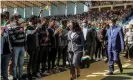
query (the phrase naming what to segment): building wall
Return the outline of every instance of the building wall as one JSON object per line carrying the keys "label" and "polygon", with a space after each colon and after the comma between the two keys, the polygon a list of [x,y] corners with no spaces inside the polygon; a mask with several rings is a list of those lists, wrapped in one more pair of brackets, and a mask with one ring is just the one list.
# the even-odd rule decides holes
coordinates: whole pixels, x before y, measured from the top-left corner
{"label": "building wall", "polygon": [[14,8],[7,8],[7,11],[9,11],[10,15],[14,14]]}
{"label": "building wall", "polygon": [[[92,4],[91,4],[91,2],[88,3],[87,1],[85,4],[87,5],[84,5],[84,12],[88,12],[89,11],[89,7],[91,7]],[[87,6],[88,5],[88,6]]]}
{"label": "building wall", "polygon": [[74,13],[75,9],[74,11],[75,7],[75,4],[73,3],[68,2],[67,5],[67,14],[74,14]]}
{"label": "building wall", "polygon": [[[48,16],[61,15],[76,14],[80,14],[84,12],[87,12],[88,11],[88,7],[85,5],[81,3],[75,3],[77,4],[70,2],[68,2],[67,5],[60,4],[56,6],[52,5],[51,6],[50,10],[46,10],[41,13],[41,17]],[[10,14],[14,14],[12,13],[17,12],[15,10],[17,10],[18,14],[19,12],[22,16],[26,17],[26,18],[31,16],[32,15],[37,15],[38,16],[40,11],[40,7],[32,7],[34,8],[30,7],[26,7],[25,9],[23,8],[16,8],[18,9],[14,8],[9,8],[6,10],[10,12]]]}
{"label": "building wall", "polygon": [[53,5],[51,5],[51,15],[54,16],[54,15],[58,15],[59,12],[58,11],[57,7]]}
{"label": "building wall", "polygon": [[77,4],[76,10],[76,14],[80,14],[84,12],[84,4],[82,3],[77,3],[76,6]]}
{"label": "building wall", "polygon": [[26,7],[25,10],[25,17],[27,18],[31,16],[32,14],[32,7]]}
{"label": "building wall", "polygon": [[40,7],[33,7],[33,15],[34,15],[38,16],[40,11]]}
{"label": "building wall", "polygon": [[[49,16],[49,10],[44,10],[41,15],[41,17]],[[44,8],[43,6],[42,8]]]}
{"label": "building wall", "polygon": [[59,15],[64,15],[66,11],[66,6],[62,4],[60,4],[57,6],[58,12]]}
{"label": "building wall", "polygon": [[25,8],[17,8],[17,11],[20,15],[21,13],[21,15],[24,19],[24,12],[25,14],[24,9]]}

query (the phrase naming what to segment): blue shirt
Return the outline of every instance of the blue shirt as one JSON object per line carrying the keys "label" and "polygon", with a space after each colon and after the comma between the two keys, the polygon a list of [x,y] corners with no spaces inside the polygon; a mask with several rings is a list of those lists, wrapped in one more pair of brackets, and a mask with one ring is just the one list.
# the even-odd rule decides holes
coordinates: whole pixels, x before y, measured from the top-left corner
{"label": "blue shirt", "polygon": [[112,37],[115,30],[116,26],[113,26],[111,29],[111,35]]}

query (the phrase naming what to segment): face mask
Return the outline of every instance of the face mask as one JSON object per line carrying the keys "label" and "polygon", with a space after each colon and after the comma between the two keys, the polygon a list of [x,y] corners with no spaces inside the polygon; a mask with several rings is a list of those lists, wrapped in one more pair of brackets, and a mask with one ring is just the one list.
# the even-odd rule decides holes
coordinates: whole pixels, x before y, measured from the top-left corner
{"label": "face mask", "polygon": [[132,29],[129,29],[129,32],[132,32]]}
{"label": "face mask", "polygon": [[86,23],[82,23],[83,28],[84,27],[88,27],[86,25]]}
{"label": "face mask", "polygon": [[58,26],[61,28],[63,28],[63,25],[61,24]]}
{"label": "face mask", "polygon": [[114,25],[111,23],[108,25],[111,27]]}

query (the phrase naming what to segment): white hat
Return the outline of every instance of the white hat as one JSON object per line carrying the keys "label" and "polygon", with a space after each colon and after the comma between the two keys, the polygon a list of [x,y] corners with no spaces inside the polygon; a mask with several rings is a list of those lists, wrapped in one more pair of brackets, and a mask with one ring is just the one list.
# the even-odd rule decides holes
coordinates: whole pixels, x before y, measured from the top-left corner
{"label": "white hat", "polygon": [[133,25],[133,18],[129,23],[129,24]]}

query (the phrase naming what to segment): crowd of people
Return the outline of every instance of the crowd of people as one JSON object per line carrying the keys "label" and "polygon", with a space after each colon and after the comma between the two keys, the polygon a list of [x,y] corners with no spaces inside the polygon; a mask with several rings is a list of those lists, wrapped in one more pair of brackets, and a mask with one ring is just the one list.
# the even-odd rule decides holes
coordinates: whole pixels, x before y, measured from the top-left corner
{"label": "crowd of people", "polygon": [[95,6],[110,5],[115,4],[119,4],[130,3],[132,1],[103,1],[99,0],[97,1],[92,1],[92,5]]}
{"label": "crowd of people", "polygon": [[[4,80],[8,80],[8,67],[10,66],[12,77],[13,75],[13,80],[22,80],[24,63],[24,57],[25,52],[28,54],[29,58],[27,66],[27,71],[28,79],[30,80],[34,77],[42,77],[47,74],[51,75],[56,73],[56,69],[58,69],[61,64],[63,68],[68,68],[67,64],[65,63],[68,61],[70,69],[71,79],[69,80],[73,80],[77,77],[80,77],[80,68],[82,65],[83,58],[86,56],[90,56],[89,60],[94,61],[104,60],[109,63],[109,67],[110,71],[108,74],[113,74],[114,69],[113,67],[114,61],[113,61],[111,56],[111,52],[114,52],[118,54],[115,56],[115,60],[118,64],[120,68],[120,71],[123,72],[122,67],[122,65],[118,56],[120,51],[124,49],[124,38],[123,31],[120,30],[123,29],[116,24],[117,20],[119,21],[123,19],[127,14],[128,10],[112,10],[114,11],[96,12],[90,12],[90,16],[93,20],[88,20],[89,14],[87,13],[80,14],[76,15],[61,16],[47,17],[39,18],[38,16],[34,15],[31,16],[26,20],[23,19],[20,14],[14,14],[10,16],[9,12],[7,11],[1,13],[1,65],[2,79]],[[107,31],[113,26],[118,26],[114,29],[119,30],[116,34],[116,35],[120,34],[120,38],[121,39],[117,40],[119,44],[114,45],[112,46],[120,45],[121,43],[122,48],[117,46],[119,52],[118,52],[111,49],[110,51],[111,44],[110,33]],[[133,43],[133,35],[132,36],[129,34],[133,34],[132,30],[132,25],[130,25],[130,27],[129,31],[126,35],[125,41],[126,41],[130,40],[128,44],[129,44],[128,51],[130,55],[128,53],[124,56],[129,57],[130,61],[131,61],[133,57],[132,53]],[[9,66],[9,61],[11,61],[11,63]],[[118,59],[118,63],[116,60],[117,59]],[[116,17],[118,18],[116,21]],[[112,31],[114,30],[109,30]]]}
{"label": "crowd of people", "polygon": [[62,15],[52,16],[48,16],[46,17],[47,19],[54,18],[59,21],[63,19],[72,20],[77,20],[79,24],[82,20],[86,19],[92,23],[92,24],[97,26],[98,24],[107,23],[107,21],[108,21],[110,17],[114,17],[118,19],[117,22],[118,23],[121,25],[124,21],[125,20],[127,21],[129,19],[124,19],[131,13],[131,8],[124,9],[122,8],[117,8],[119,9],[107,10],[103,10],[101,11],[91,9],[93,10],[90,9],[89,12],[85,12],[81,14],[77,14],[73,15],[69,14],[71,15]]}

